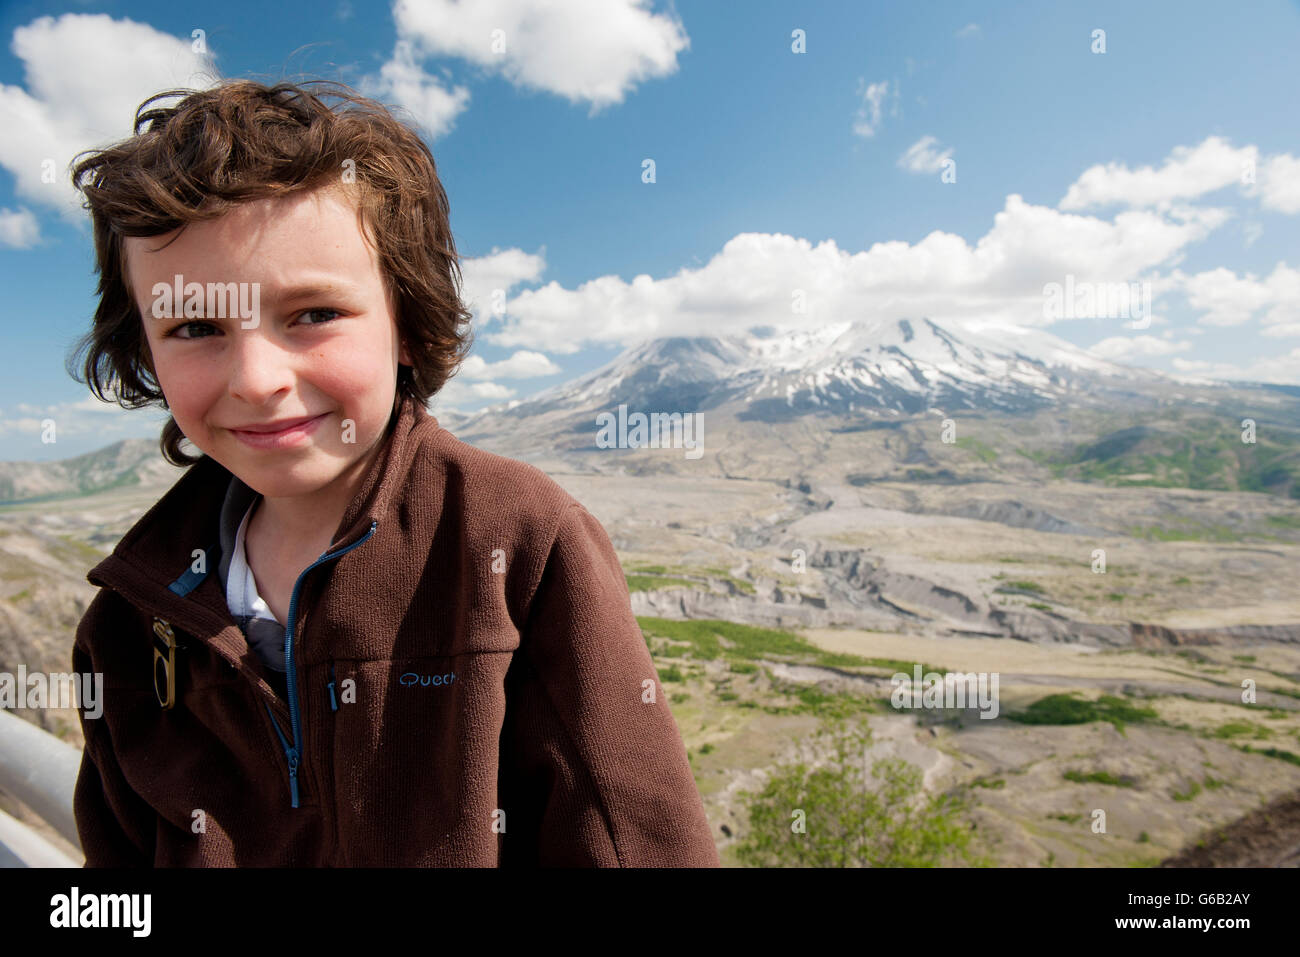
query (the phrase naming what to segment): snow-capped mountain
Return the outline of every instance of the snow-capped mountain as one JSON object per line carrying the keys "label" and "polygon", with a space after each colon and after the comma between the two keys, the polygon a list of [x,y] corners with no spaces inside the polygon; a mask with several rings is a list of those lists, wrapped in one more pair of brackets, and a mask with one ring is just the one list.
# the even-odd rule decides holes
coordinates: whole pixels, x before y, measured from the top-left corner
{"label": "snow-capped mountain", "polygon": [[1158,374],[1110,363],[1041,330],[1013,326],[987,327],[953,333],[926,319],[887,321],[845,321],[810,331],[780,332],[756,328],[740,335],[659,338],[634,346],[600,368],[529,399],[492,407],[458,422],[468,429],[482,417],[505,414],[512,418],[613,408],[622,403],[636,409],[701,410],[734,403],[737,417],[775,421],[810,413],[898,415],[936,409],[1029,410],[1071,396],[1129,391],[1140,381],[1162,381]]}

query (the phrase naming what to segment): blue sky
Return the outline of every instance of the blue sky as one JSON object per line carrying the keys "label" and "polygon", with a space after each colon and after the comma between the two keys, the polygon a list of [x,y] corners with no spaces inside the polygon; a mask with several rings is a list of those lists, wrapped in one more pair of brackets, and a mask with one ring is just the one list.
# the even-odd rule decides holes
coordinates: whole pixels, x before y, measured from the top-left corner
{"label": "blue sky", "polygon": [[[477,332],[475,355],[432,407],[467,411],[529,395],[595,367],[646,335],[733,333],[755,326],[925,315],[948,327],[1031,324],[1110,359],[1181,375],[1300,383],[1300,131],[1293,95],[1300,84],[1298,3],[1003,3],[585,2],[528,4],[507,0],[353,3],[5,3],[0,11],[0,273],[5,372],[0,381],[0,459],[46,460],[80,454],[125,436],[156,438],[162,417],[99,404],[64,371],[64,357],[93,314],[95,283],[87,219],[73,204],[65,170],[73,152],[125,136],[138,101],[205,66],[226,77],[340,79],[405,110],[431,145],[447,192]],[[1155,295],[1148,329],[1107,314],[1049,322],[1042,309],[1043,285],[1069,276],[1095,284],[1149,282]],[[812,307],[793,316],[791,290],[805,289]],[[40,181],[44,158],[56,159],[59,183]],[[56,421],[58,442],[41,443],[42,421]],[[505,315],[490,314],[492,291],[504,290]],[[205,55],[193,54],[193,30],[204,30]],[[641,181],[645,158],[655,161],[655,183]],[[505,52],[492,50],[492,30],[503,30]],[[794,30],[806,36],[805,53],[792,50]]]}

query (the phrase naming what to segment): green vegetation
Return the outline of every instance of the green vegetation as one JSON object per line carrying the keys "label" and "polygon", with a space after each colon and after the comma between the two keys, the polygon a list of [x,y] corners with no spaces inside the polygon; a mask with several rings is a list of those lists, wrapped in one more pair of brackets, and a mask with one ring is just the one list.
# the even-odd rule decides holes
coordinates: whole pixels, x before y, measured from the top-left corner
{"label": "green vegetation", "polygon": [[763,705],[763,710],[770,714],[805,714],[820,717],[851,718],[875,712],[882,712],[886,709],[893,710],[887,699],[872,699],[861,696],[842,693],[827,693],[816,686],[774,681],[774,690],[794,699],[796,703],[792,705]]}
{"label": "green vegetation", "polygon": [[1240,750],[1249,753],[1259,754],[1288,762],[1293,764],[1300,765],[1300,756],[1292,752],[1272,747],[1266,748],[1253,748],[1248,745],[1242,744],[1235,746]]}
{"label": "green vegetation", "polygon": [[660,682],[680,682],[684,680],[683,674],[677,665],[674,664],[659,670]]}
{"label": "green vegetation", "polygon": [[1181,522],[1183,527],[1173,528],[1156,525],[1134,525],[1127,528],[1127,534],[1131,537],[1149,541],[1171,542],[1179,541],[1237,542],[1242,540],[1243,536],[1228,526],[1198,522],[1181,516],[1172,516],[1171,520]]}
{"label": "green vegetation", "polygon": [[1201,785],[1194,780],[1190,782],[1188,790],[1184,792],[1173,791],[1172,797],[1176,801],[1190,801],[1201,792]]}
{"label": "green vegetation", "polygon": [[629,592],[647,591],[656,589],[674,587],[694,587],[697,583],[684,579],[661,576],[656,576],[634,574],[626,576]]}
{"label": "green vegetation", "polygon": [[1066,725],[1105,721],[1112,723],[1116,730],[1123,733],[1125,724],[1152,721],[1158,717],[1154,709],[1135,706],[1115,696],[1103,695],[1093,702],[1079,697],[1077,692],[1054,694],[1033,702],[1023,711],[1006,713],[1007,718],[1018,723],[1036,725]]}
{"label": "green vegetation", "polygon": [[[55,536],[60,541],[71,551],[75,561],[88,567],[96,564],[105,557],[99,550],[68,534],[60,534]],[[55,550],[55,555],[61,558],[63,549]]]}
{"label": "green vegetation", "polygon": [[1272,730],[1262,725],[1243,720],[1241,721],[1230,721],[1218,727],[1213,733],[1213,737],[1225,739],[1245,735],[1250,735],[1256,739],[1264,739],[1272,736]]}
{"label": "green vegetation", "polygon": [[1014,580],[1012,581],[1007,581],[997,590],[1010,589],[1014,589],[1036,593],[1044,593],[1044,587],[1032,581],[1022,580]]}
{"label": "green vegetation", "polygon": [[1065,779],[1078,783],[1097,783],[1112,786],[1133,788],[1136,783],[1127,776],[1119,777],[1104,771],[1098,771],[1086,773],[1075,770],[1071,770],[1064,773]]}
{"label": "green vegetation", "polygon": [[1045,450],[1028,450],[1021,448],[1015,448],[1015,453],[1041,466],[1050,466],[1052,463],[1052,457],[1051,453]]}
{"label": "green vegetation", "polygon": [[[792,632],[712,619],[676,620],[642,615],[637,621],[646,634],[678,643],[673,647],[695,659],[712,660],[723,658],[733,665],[751,663],[764,659],[819,665],[827,667],[886,667],[911,674],[914,663],[887,659],[876,659],[846,654],[828,652],[806,641]],[[927,665],[922,670],[933,670]]]}
{"label": "green vegetation", "polygon": [[864,786],[868,777],[865,755],[872,743],[872,733],[865,721],[861,727],[839,720],[823,722],[813,740],[815,745],[831,751],[827,763],[814,769],[802,762],[780,766],[769,778],[762,791],[742,793],[749,823],[736,845],[736,857],[743,865],[755,867],[925,867],[964,863],[990,867],[992,862],[973,851],[973,826],[962,818],[970,803],[966,794],[924,795],[920,769],[897,758],[875,760],[869,768],[875,787]]}
{"label": "green vegetation", "polygon": [[[1300,434],[1293,428],[1271,424],[1257,429],[1254,442],[1242,442],[1241,415],[1234,414],[1218,415],[1165,413],[1158,422],[1146,421],[1113,431],[1062,454],[1030,457],[1051,468],[1058,477],[1120,485],[1263,492],[1300,499]],[[1293,529],[1288,515],[1274,525]]]}
{"label": "green vegetation", "polygon": [[[769,676],[772,691],[788,699],[786,703],[771,703],[745,700],[730,687],[731,675],[758,674],[763,670],[758,662],[765,660],[838,668],[868,669],[883,668],[892,673],[913,673],[915,662],[882,658],[871,658],[826,652],[790,632],[716,620],[676,620],[645,616],[637,619],[655,658],[665,655],[680,656],[686,661],[726,661],[729,677],[714,682],[712,690],[717,699],[746,709],[760,709],[772,715],[806,714],[847,718],[873,713],[896,713],[889,698],[872,698],[856,692],[828,692],[814,685],[782,680]],[[699,673],[699,668],[682,667],[675,663],[660,668],[661,681],[682,681]],[[921,664],[923,672],[944,670],[931,665]]]}
{"label": "green vegetation", "polygon": [[973,437],[963,437],[957,439],[955,443],[957,447],[971,451],[982,461],[986,463],[992,463],[998,457],[996,451],[988,445]]}
{"label": "green vegetation", "polygon": [[707,587],[711,579],[718,579],[730,584],[743,593],[755,594],[754,585],[750,582],[733,577],[724,569],[715,567],[697,568],[689,566],[666,566],[658,564],[635,563],[627,566],[625,573],[629,586],[629,591],[643,591],[657,588],[680,587]]}

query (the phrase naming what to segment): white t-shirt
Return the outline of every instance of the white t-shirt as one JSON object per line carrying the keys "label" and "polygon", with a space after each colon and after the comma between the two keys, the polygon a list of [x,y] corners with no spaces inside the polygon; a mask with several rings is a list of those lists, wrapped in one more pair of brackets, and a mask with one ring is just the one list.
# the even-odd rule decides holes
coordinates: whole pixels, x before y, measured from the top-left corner
{"label": "white t-shirt", "polygon": [[285,673],[284,644],[285,624],[278,621],[258,592],[254,576],[247,562],[245,548],[245,533],[252,513],[260,500],[260,496],[249,506],[238,529],[227,578],[226,598],[229,609],[243,630],[250,644],[270,669]]}

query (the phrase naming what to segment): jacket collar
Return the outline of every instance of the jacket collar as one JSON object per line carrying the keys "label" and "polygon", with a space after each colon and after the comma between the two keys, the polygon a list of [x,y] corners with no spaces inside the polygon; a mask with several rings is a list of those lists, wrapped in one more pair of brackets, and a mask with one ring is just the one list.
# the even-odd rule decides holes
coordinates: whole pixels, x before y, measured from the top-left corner
{"label": "jacket collar", "polygon": [[224,588],[229,579],[229,572],[238,535],[238,530],[243,518],[259,494],[236,476],[232,476],[220,511],[219,524],[219,542],[221,553],[219,564],[219,580]]}
{"label": "jacket collar", "polygon": [[[236,512],[236,524],[257,493],[206,454],[121,538],[113,552],[87,572],[87,579],[97,585],[111,587],[130,598],[140,598],[142,590],[156,594],[159,588],[184,597],[218,566],[227,569],[234,536],[226,544],[222,520]],[[403,395],[396,401],[386,436],[336,530],[330,552],[363,539],[384,516],[404,483],[425,432],[433,434],[441,427],[420,401]],[[204,552],[205,563],[196,570],[196,551]]]}

